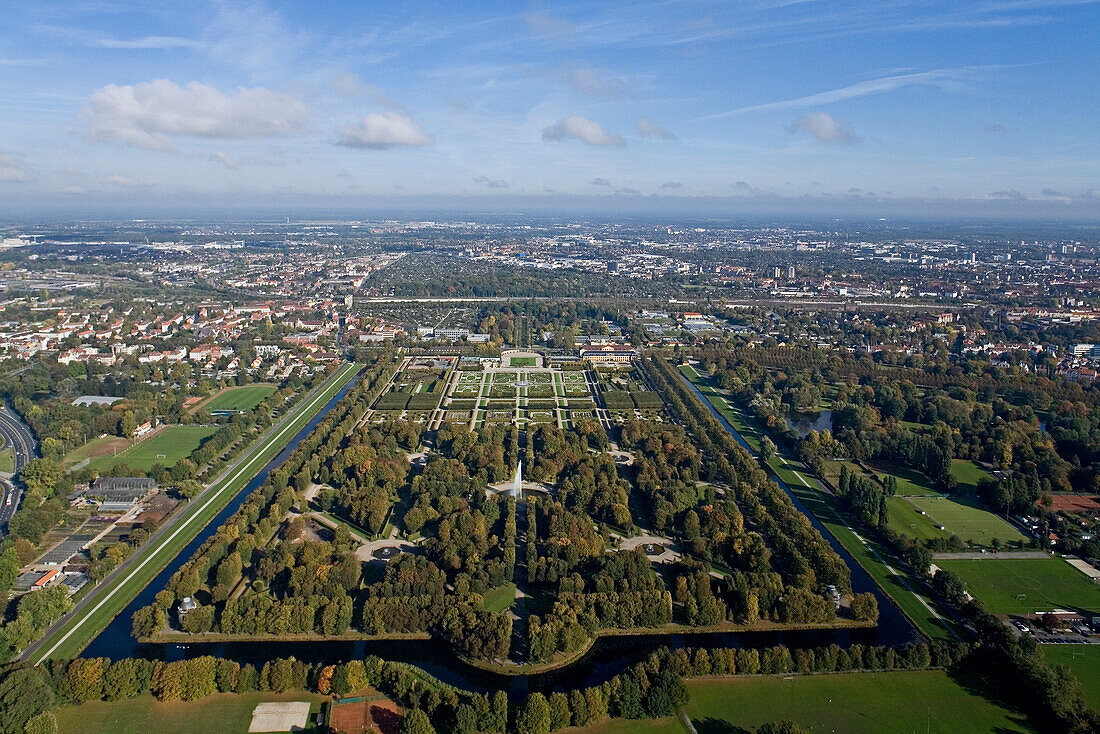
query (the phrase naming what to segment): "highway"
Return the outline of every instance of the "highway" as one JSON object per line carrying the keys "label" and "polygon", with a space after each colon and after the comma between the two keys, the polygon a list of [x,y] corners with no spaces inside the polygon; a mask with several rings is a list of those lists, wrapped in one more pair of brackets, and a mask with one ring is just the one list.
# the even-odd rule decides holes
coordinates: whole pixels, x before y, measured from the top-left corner
{"label": "highway", "polygon": [[[14,474],[18,474],[24,465],[37,456],[37,443],[30,429],[15,412],[5,405],[0,408],[0,436],[2,436],[4,448],[12,447],[14,454]],[[0,503],[0,538],[5,533],[7,524],[18,508],[22,498],[22,488],[6,478],[0,476],[0,490],[4,494]]]}

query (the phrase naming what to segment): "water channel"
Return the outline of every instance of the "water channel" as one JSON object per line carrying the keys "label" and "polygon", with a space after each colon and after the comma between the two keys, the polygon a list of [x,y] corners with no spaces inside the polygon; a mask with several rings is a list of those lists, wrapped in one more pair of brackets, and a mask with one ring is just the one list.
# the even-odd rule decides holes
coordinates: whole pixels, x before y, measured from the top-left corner
{"label": "water channel", "polygon": [[[129,657],[172,660],[209,654],[255,665],[274,658],[292,656],[302,661],[335,663],[370,655],[417,666],[446,683],[470,690],[503,689],[518,697],[531,690],[545,691],[600,684],[661,647],[765,647],[780,643],[793,647],[814,647],[836,643],[842,646],[856,643],[901,645],[920,636],[900,611],[809,512],[792,496],[794,502],[832,544],[851,569],[854,590],[875,592],[881,613],[878,628],[846,630],[780,631],[705,634],[662,634],[599,638],[581,659],[561,669],[529,676],[508,676],[486,672],[464,663],[441,641],[254,641],[181,644],[139,644],[131,635],[131,617],[136,610],[152,603],[157,592],[165,588],[170,578],[267,477],[327,415],[354,384],[353,380],[331,399],[215,518],[184,548],[86,648],[82,656],[117,659]],[[744,441],[720,415],[714,413],[740,442]]]}

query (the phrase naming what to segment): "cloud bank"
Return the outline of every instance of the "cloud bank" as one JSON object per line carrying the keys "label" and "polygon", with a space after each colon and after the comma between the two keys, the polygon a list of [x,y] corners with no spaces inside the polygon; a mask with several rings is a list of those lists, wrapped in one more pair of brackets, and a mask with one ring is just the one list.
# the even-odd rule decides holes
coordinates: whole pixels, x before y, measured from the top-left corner
{"label": "cloud bank", "polygon": [[257,139],[292,135],[304,131],[312,112],[310,107],[293,95],[277,93],[262,87],[238,88],[235,93],[226,94],[207,84],[192,82],[182,87],[166,78],[149,82],[120,86],[110,84],[94,92],[82,114],[90,138],[99,141],[117,141],[148,150],[171,151],[177,149],[171,135],[224,140]]}

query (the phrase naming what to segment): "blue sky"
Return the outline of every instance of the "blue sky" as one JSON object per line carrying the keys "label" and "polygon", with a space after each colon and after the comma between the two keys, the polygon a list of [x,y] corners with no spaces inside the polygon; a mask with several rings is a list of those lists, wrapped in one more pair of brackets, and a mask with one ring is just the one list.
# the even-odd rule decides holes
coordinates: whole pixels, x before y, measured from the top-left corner
{"label": "blue sky", "polygon": [[10,215],[25,207],[81,210],[96,206],[263,204],[264,200],[352,207],[367,202],[526,202],[540,199],[639,207],[734,203],[774,210],[855,206],[873,210],[1029,212],[1046,217],[1100,216],[1100,3],[1083,0],[906,1],[747,0],[639,3],[202,2],[76,2],[4,2],[0,47],[0,210]]}

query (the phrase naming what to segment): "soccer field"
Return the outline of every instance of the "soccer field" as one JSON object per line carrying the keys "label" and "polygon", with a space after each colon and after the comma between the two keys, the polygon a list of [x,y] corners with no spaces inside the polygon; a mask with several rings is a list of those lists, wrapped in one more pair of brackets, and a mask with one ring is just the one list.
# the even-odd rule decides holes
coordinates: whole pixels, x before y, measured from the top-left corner
{"label": "soccer field", "polygon": [[947,533],[956,535],[968,542],[985,546],[990,546],[995,538],[1005,542],[1027,540],[1019,531],[1002,518],[974,504],[969,504],[964,500],[956,500],[944,497],[911,497],[907,500],[920,510],[924,510],[933,523],[943,525]]}
{"label": "soccer field", "polygon": [[147,471],[156,463],[170,468],[179,460],[186,457],[206,439],[217,431],[217,427],[207,426],[168,426],[153,436],[115,455],[101,456],[90,460],[88,468],[107,470],[120,463],[124,463],[133,468]]}
{"label": "soccer field", "polygon": [[1050,611],[1056,609],[1085,610],[1094,615],[1100,613],[1100,587],[1060,558],[1045,559],[936,560],[937,565],[956,574],[962,578],[971,594],[983,602],[991,612],[999,614],[1026,614]]}
{"label": "soccer field", "polygon": [[201,406],[207,410],[212,411],[242,411],[253,410],[265,399],[277,390],[277,386],[269,384],[256,384],[230,388],[213,397],[209,402]]}
{"label": "soccer field", "polygon": [[1043,656],[1049,663],[1062,663],[1069,667],[1075,676],[1081,683],[1088,701],[1093,708],[1100,708],[1100,645],[1083,644],[1073,645],[1043,645],[1042,650]]}

